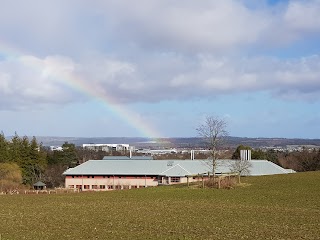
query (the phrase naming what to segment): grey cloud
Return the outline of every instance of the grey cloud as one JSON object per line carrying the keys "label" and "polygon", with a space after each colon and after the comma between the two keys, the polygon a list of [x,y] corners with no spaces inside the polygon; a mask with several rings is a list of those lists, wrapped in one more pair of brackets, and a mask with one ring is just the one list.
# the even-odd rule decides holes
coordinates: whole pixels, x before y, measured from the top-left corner
{"label": "grey cloud", "polygon": [[64,104],[72,101],[76,94],[76,93],[69,91],[63,87],[61,80],[55,77],[57,72],[65,71],[67,70],[66,65],[69,61],[64,61],[64,58],[49,57],[44,59],[40,59],[33,56],[21,56],[18,58],[0,62],[0,95],[1,99],[0,104],[1,109],[22,109],[42,106],[49,103],[60,104]]}
{"label": "grey cloud", "polygon": [[210,98],[217,95],[241,92],[268,91],[275,97],[286,99],[319,100],[320,59],[318,55],[287,60],[274,57],[255,56],[241,57],[249,49],[266,45],[270,48],[293,44],[302,39],[319,35],[320,31],[320,23],[316,15],[320,10],[319,0],[291,1],[273,6],[261,4],[250,7],[247,1],[226,0],[222,1],[171,1],[167,0],[155,1],[150,0],[126,1],[40,1],[29,1],[27,5],[14,0],[5,2],[0,9],[0,30],[3,36],[0,40],[0,56],[3,49],[2,42],[9,42],[18,53],[18,57],[14,58],[6,57],[0,58],[0,108],[8,109],[49,104],[63,104],[86,100],[85,96],[70,86],[59,76],[72,77],[80,77],[84,83],[95,91],[109,95],[121,102],[153,102],[173,99]]}
{"label": "grey cloud", "polygon": [[253,8],[248,7],[245,1],[228,0],[218,1],[205,0],[201,1],[193,1],[189,0],[172,2],[168,0],[157,1],[153,0],[123,1],[40,1],[29,1],[25,4],[14,0],[2,4],[0,11],[0,29],[3,34],[5,41],[13,42],[31,51],[31,54],[39,54],[43,57],[47,55],[58,54],[65,54],[79,57],[84,52],[97,51],[118,52],[122,51],[129,52],[132,46],[138,46],[143,50],[147,48],[156,51],[174,51],[184,54],[204,52],[223,54],[250,48],[256,46],[266,45],[272,47],[302,39],[311,34],[320,33],[318,13],[320,8],[319,0],[297,1],[291,1],[287,4],[279,4],[275,6],[268,6],[264,4]]}
{"label": "grey cloud", "polygon": [[[98,58],[97,62],[77,62],[69,58],[60,56],[49,56],[42,59],[31,56],[24,56],[14,61],[10,60],[0,62],[0,92],[2,107],[13,108],[18,108],[22,106],[29,106],[48,104],[66,104],[70,102],[84,101],[83,95],[77,89],[68,85],[68,78],[75,79],[80,75],[84,86],[90,88],[91,94],[102,93],[121,102],[150,102],[174,99],[211,98],[218,95],[240,92],[266,91],[279,98],[313,101],[319,100],[320,83],[319,79],[320,73],[320,57],[316,55],[311,57],[285,61],[273,58],[244,58],[240,59],[230,58],[218,58],[207,55],[200,55],[191,62],[187,57],[184,64],[184,58],[180,57],[177,63],[179,67],[175,69],[165,63],[172,58],[170,54],[162,58],[163,64],[156,62],[163,67],[156,71],[147,59],[138,63],[123,62],[115,59],[104,58]],[[163,70],[166,74],[162,75]]]}
{"label": "grey cloud", "polygon": [[313,0],[309,1],[292,1],[290,2],[286,11],[284,15],[284,20],[292,30],[296,31],[311,32],[319,32],[320,30],[320,21],[319,17],[320,7],[320,1],[318,0]]}

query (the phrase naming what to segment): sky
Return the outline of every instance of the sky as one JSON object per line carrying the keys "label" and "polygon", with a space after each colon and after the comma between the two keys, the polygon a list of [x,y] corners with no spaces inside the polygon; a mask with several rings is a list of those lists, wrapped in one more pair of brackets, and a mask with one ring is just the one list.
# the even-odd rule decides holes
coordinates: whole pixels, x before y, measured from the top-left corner
{"label": "sky", "polygon": [[32,0],[28,1],[0,0],[0,129],[7,137],[17,132],[19,136],[111,137],[198,137],[196,128],[203,123],[206,116],[214,116],[225,120],[230,135],[241,137],[298,138],[320,138],[320,0],[257,1],[253,0],[183,0],[138,0],[134,1],[124,0]]}

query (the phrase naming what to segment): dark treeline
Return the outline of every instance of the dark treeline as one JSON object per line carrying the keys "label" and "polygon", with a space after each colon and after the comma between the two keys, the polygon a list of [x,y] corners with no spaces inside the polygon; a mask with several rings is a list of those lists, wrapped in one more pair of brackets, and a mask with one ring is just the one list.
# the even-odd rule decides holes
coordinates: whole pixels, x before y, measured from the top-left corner
{"label": "dark treeline", "polygon": [[232,159],[240,159],[240,150],[252,150],[252,159],[261,159],[268,160],[284,168],[291,169],[301,172],[306,171],[315,171],[320,170],[320,149],[316,150],[316,149],[311,150],[305,149],[303,151],[285,152],[279,152],[272,150],[263,151],[260,149],[255,150],[248,146],[239,145],[233,154]]}
{"label": "dark treeline", "polygon": [[42,181],[46,183],[48,188],[63,186],[64,182],[64,178],[62,174],[68,168],[73,167],[89,159],[101,159],[108,153],[101,151],[91,151],[78,148],[73,144],[66,142],[62,145],[62,151],[51,151],[48,147],[43,147],[41,143],[38,143],[36,138],[34,137],[30,140],[27,136],[19,137],[17,133],[8,141],[2,131],[0,137],[0,180],[2,188],[5,185],[12,186],[16,186],[17,181],[26,186],[32,187],[33,184],[38,181]]}
{"label": "dark treeline", "polygon": [[22,178],[22,184],[31,184],[40,179],[42,174],[45,170],[47,165],[46,154],[45,152],[41,151],[42,146],[37,141],[34,136],[30,141],[28,137],[19,137],[16,133],[10,141],[7,141],[3,133],[0,133],[0,163],[10,163],[18,165],[20,167]]}

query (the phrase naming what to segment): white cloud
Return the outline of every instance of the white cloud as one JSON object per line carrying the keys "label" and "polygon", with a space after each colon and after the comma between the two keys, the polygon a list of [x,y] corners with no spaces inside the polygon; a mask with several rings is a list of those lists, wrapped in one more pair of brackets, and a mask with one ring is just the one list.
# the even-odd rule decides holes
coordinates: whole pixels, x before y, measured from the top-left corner
{"label": "white cloud", "polygon": [[319,16],[320,8],[320,1],[318,0],[312,0],[310,1],[292,1],[290,2],[286,11],[284,14],[284,20],[292,30],[299,32],[299,31],[306,32],[319,32],[320,30],[320,20]]}
{"label": "white cloud", "polygon": [[12,108],[17,109],[35,106],[45,104],[49,102],[54,103],[65,103],[72,100],[72,94],[69,93],[59,85],[59,80],[53,77],[53,72],[60,72],[64,71],[66,65],[63,62],[59,63],[59,58],[52,62],[52,58],[40,59],[33,56],[22,56],[18,58],[0,62],[0,94],[1,98],[0,107],[3,109],[10,109]]}
{"label": "white cloud", "polygon": [[[249,5],[250,1],[239,1],[233,0],[213,1],[207,0],[199,1],[139,0],[134,3],[130,1],[60,1],[30,1],[25,4],[15,1],[6,1],[0,9],[0,29],[3,37],[0,41],[0,108],[8,109],[47,104],[63,104],[85,100],[80,92],[68,83],[67,78],[82,78],[83,85],[104,93],[122,102],[148,102],[175,99],[210,97],[218,95],[239,92],[268,91],[275,96],[287,99],[296,99],[319,100],[319,90],[320,62],[319,55],[289,59],[256,55],[254,51],[262,46],[271,49],[294,44],[305,39],[317,37],[320,33],[320,21],[317,15],[320,10],[320,0],[294,1],[274,5],[260,4]],[[13,50],[7,51],[4,42],[10,43]],[[10,58],[14,50],[16,58]]]}
{"label": "white cloud", "polygon": [[271,47],[289,44],[307,37],[311,34],[320,34],[320,22],[318,15],[320,8],[320,0],[291,1],[273,6],[262,4],[250,8],[246,1],[229,0],[215,1],[208,0],[198,1],[188,0],[184,1],[154,0],[139,0],[134,2],[130,1],[30,1],[24,4],[17,1],[11,1],[3,3],[0,12],[0,28],[5,41],[14,42],[24,48],[28,48],[30,53],[43,55],[62,54],[77,56],[84,52],[96,51],[101,52],[107,51],[112,52],[130,52],[132,46],[139,46],[140,50],[151,49],[158,51],[168,50],[187,54],[192,53],[207,52],[223,54],[262,45]]}
{"label": "white cloud", "polygon": [[[244,58],[240,59],[228,58],[218,58],[208,55],[199,55],[191,65],[186,57],[184,69],[182,65],[184,59],[180,59],[180,66],[178,71],[173,71],[169,67],[166,75],[161,75],[161,71],[167,72],[165,68],[155,72],[153,68],[149,69],[147,64],[143,61],[135,64],[112,59],[100,59],[96,62],[76,62],[69,58],[61,56],[49,56],[42,59],[31,56],[22,56],[18,59],[0,62],[0,92],[2,109],[7,108],[17,108],[47,104],[64,104],[71,102],[83,101],[83,97],[75,86],[78,76],[81,76],[82,92],[87,88],[91,90],[90,94],[103,93],[121,102],[144,102],[161,101],[169,99],[202,98],[209,98],[219,95],[240,92],[267,91],[277,97],[286,99],[319,100],[320,84],[319,78],[320,74],[320,57],[316,55],[311,57],[285,61],[274,58]],[[169,61],[172,56],[168,55]],[[166,57],[161,60],[166,61]]]}

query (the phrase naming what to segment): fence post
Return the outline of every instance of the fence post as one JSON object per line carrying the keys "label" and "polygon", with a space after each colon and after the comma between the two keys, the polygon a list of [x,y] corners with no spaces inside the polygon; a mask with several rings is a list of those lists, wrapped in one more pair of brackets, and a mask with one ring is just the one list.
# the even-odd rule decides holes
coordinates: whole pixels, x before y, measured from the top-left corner
{"label": "fence post", "polygon": [[204,177],[202,173],[202,188],[204,188]]}

